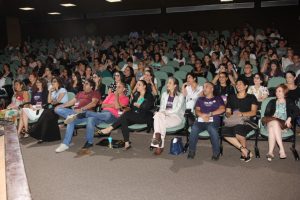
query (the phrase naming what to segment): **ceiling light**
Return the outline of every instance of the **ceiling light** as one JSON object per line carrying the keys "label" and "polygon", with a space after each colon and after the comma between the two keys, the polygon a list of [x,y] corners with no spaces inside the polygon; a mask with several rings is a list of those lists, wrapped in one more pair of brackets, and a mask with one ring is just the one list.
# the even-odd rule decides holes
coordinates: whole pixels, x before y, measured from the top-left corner
{"label": "ceiling light", "polygon": [[222,2],[232,2],[234,0],[219,0]]}
{"label": "ceiling light", "polygon": [[73,7],[77,5],[70,3],[63,3],[65,4],[60,4],[61,6],[68,7]]}
{"label": "ceiling light", "polygon": [[56,12],[50,12],[47,14],[52,15],[60,15],[62,13]]}
{"label": "ceiling light", "polygon": [[106,1],[111,3],[116,2],[121,2],[123,0],[106,0]]}
{"label": "ceiling light", "polygon": [[26,11],[34,10],[34,8],[30,7],[23,7],[18,9]]}

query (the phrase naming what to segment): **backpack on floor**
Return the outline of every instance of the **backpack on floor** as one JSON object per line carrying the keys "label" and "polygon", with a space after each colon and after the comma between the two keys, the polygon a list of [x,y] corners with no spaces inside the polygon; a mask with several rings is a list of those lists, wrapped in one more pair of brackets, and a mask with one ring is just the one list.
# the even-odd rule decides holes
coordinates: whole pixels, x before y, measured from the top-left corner
{"label": "backpack on floor", "polygon": [[184,149],[183,150],[183,145],[182,138],[180,137],[176,137],[171,140],[170,149],[170,154],[174,155],[178,155],[182,153],[183,153]]}

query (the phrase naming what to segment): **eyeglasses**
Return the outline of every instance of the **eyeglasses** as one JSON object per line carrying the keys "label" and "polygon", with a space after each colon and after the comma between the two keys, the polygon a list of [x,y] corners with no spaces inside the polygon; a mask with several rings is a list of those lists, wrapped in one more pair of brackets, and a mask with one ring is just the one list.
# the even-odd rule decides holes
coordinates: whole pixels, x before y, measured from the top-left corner
{"label": "eyeglasses", "polygon": [[113,76],[120,76],[120,74],[116,74]]}

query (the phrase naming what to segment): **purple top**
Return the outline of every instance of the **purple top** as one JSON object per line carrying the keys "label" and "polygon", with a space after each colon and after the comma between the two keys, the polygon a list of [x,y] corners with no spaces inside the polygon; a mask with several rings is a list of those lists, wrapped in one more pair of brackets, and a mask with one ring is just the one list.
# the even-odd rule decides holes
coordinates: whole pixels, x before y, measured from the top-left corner
{"label": "purple top", "polygon": [[[224,106],[224,102],[223,100],[220,96],[216,96],[210,99],[209,99],[205,97],[199,97],[196,103],[195,107],[199,107],[201,111],[202,112],[207,114],[211,112],[216,111],[220,106]],[[220,116],[218,115],[214,115],[213,118],[214,122],[219,122],[220,120]]]}
{"label": "purple top", "polygon": [[167,109],[172,109],[173,107],[173,102],[175,97],[173,97],[169,96],[167,102],[166,109],[169,110]]}

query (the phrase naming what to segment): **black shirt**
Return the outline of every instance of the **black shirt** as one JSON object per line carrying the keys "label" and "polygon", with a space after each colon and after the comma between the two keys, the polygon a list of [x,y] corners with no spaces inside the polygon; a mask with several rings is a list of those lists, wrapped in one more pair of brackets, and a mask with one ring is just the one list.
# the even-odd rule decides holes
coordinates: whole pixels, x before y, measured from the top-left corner
{"label": "black shirt", "polygon": [[295,88],[297,89],[291,90],[288,91],[286,97],[287,95],[287,99],[288,98],[296,103],[299,101],[300,95],[300,87]]}
{"label": "black shirt", "polygon": [[249,77],[245,76],[245,74],[241,74],[243,75],[240,75],[240,78],[244,80],[248,83],[248,86],[254,85],[254,83],[253,78],[254,78],[253,74]]}
{"label": "black shirt", "polygon": [[227,102],[228,102],[226,107],[231,109],[232,112],[236,110],[240,111],[241,112],[247,112],[251,111],[251,108],[254,103],[254,105],[258,105],[258,104],[257,100],[255,96],[251,94],[248,94],[242,99],[237,98],[237,95],[230,95]]}
{"label": "black shirt", "polygon": [[235,90],[233,86],[231,85],[226,85],[225,87],[220,85],[221,84],[218,84],[214,86],[214,96],[229,96],[235,94]]}

